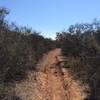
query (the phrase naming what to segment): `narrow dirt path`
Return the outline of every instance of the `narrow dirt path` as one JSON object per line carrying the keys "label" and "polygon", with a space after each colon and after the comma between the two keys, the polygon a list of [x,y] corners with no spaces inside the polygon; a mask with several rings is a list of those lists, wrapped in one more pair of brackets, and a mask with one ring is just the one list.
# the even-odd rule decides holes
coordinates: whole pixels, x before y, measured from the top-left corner
{"label": "narrow dirt path", "polygon": [[87,96],[86,95],[84,92],[84,87],[80,86],[80,82],[73,80],[72,76],[71,76],[66,68],[64,68],[63,58],[62,60],[61,55],[61,49],[58,48],[51,51],[42,58],[38,65],[40,69],[38,70],[40,71],[33,73],[35,72],[29,72],[28,77],[28,79],[18,84],[16,84],[15,92],[17,96],[18,96],[23,100],[85,100],[83,99]]}
{"label": "narrow dirt path", "polygon": [[[61,54],[61,49],[56,49],[52,51],[51,51],[43,58],[42,65],[42,71],[43,72],[39,73],[38,78],[40,84],[41,84],[40,86],[43,93],[43,96],[42,100],[83,100],[84,96],[85,98],[83,90],[79,85],[77,81],[76,83],[73,79],[72,81],[72,77],[69,75],[67,70],[63,68],[62,64],[61,66],[61,61],[62,59],[60,58]],[[67,86],[68,84],[68,88]]]}

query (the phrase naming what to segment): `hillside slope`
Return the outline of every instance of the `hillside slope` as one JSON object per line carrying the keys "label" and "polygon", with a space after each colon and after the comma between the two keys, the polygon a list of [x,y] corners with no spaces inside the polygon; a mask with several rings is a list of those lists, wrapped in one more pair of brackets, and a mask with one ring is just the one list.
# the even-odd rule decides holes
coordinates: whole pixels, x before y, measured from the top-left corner
{"label": "hillside slope", "polygon": [[23,82],[16,84],[16,87],[15,92],[17,96],[18,96],[24,100],[85,100],[83,99],[87,96],[86,95],[84,92],[84,86],[83,88],[80,84],[80,82],[73,80],[72,76],[68,73],[68,70],[64,68],[64,63],[62,58],[61,57],[61,49],[58,48],[51,51],[46,55],[45,54],[43,58],[39,63],[39,71],[35,73],[29,72],[28,79]]}

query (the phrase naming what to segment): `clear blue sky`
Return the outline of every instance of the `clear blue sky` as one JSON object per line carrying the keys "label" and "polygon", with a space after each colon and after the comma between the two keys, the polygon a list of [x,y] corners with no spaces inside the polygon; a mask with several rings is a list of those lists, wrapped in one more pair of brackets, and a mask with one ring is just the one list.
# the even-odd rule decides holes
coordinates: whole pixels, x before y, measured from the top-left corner
{"label": "clear blue sky", "polygon": [[4,6],[10,9],[11,11],[10,15],[7,18],[10,22],[13,21],[20,25],[26,25],[30,26],[34,29],[38,31],[42,32],[43,35],[49,37],[53,37],[55,36],[55,32],[61,31],[67,28],[69,25],[74,24],[78,22],[80,23],[83,22],[89,22],[96,18],[100,19],[100,0],[0,0],[0,6]]}

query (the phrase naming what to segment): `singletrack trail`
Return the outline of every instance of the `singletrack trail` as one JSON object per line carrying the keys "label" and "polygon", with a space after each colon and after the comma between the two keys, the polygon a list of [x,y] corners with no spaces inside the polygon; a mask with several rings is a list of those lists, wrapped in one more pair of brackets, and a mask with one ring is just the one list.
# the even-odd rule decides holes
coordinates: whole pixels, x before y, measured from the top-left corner
{"label": "singletrack trail", "polygon": [[83,89],[79,84],[79,82],[76,82],[76,81],[72,79],[72,77],[64,67],[64,63],[63,60],[65,60],[61,58],[61,49],[57,48],[57,49],[50,51],[43,59],[41,63],[42,67],[42,71],[43,72],[39,73],[38,78],[39,83],[41,83],[41,89],[43,90],[43,94],[44,96],[43,100],[83,100],[85,97],[85,93],[84,95]]}
{"label": "singletrack trail", "polygon": [[[64,64],[63,60],[65,60],[61,58],[62,54],[61,53],[61,49],[58,48],[51,51],[43,57],[41,61],[40,61],[38,65],[40,69],[39,70],[35,75],[36,79],[36,83],[33,77],[35,76],[30,74],[32,73],[29,73],[29,79],[26,81],[19,84],[17,84],[16,89],[16,95],[19,95],[22,99],[23,100],[85,100],[83,99],[87,96],[84,92],[84,87],[80,86],[80,82],[73,80],[72,76],[71,76],[66,68],[64,68]],[[23,86],[24,83],[24,88]]]}

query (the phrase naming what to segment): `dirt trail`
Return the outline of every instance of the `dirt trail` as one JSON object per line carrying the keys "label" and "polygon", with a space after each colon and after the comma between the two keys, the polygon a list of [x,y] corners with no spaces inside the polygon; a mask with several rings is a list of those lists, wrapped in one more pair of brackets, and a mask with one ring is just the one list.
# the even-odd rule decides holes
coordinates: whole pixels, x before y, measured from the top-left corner
{"label": "dirt trail", "polygon": [[42,63],[43,63],[42,67],[42,71],[43,72],[39,73],[38,78],[40,85],[41,83],[41,88],[43,92],[44,97],[43,100],[83,100],[85,96],[84,92],[83,91],[82,87],[80,87],[78,82],[73,81],[71,75],[69,75],[68,71],[61,65],[65,65],[63,64],[61,64],[61,60],[62,62],[64,61],[60,58],[61,54],[61,49],[56,49],[52,51],[47,54],[49,55],[46,55],[43,59]]}
{"label": "dirt trail", "polygon": [[[39,66],[41,69],[35,75],[36,75],[36,79],[37,81],[34,80],[34,76],[33,74],[29,73],[29,79],[21,83],[16,85],[16,95],[19,95],[22,99],[23,100],[85,100],[83,99],[87,96],[86,95],[84,92],[84,88],[80,86],[80,82],[73,80],[71,75],[69,74],[68,70],[64,68],[64,66],[63,59],[59,56],[61,56],[61,49],[56,49],[51,51],[46,55],[44,55],[43,59],[40,61]],[[62,60],[62,64],[61,62]]]}

